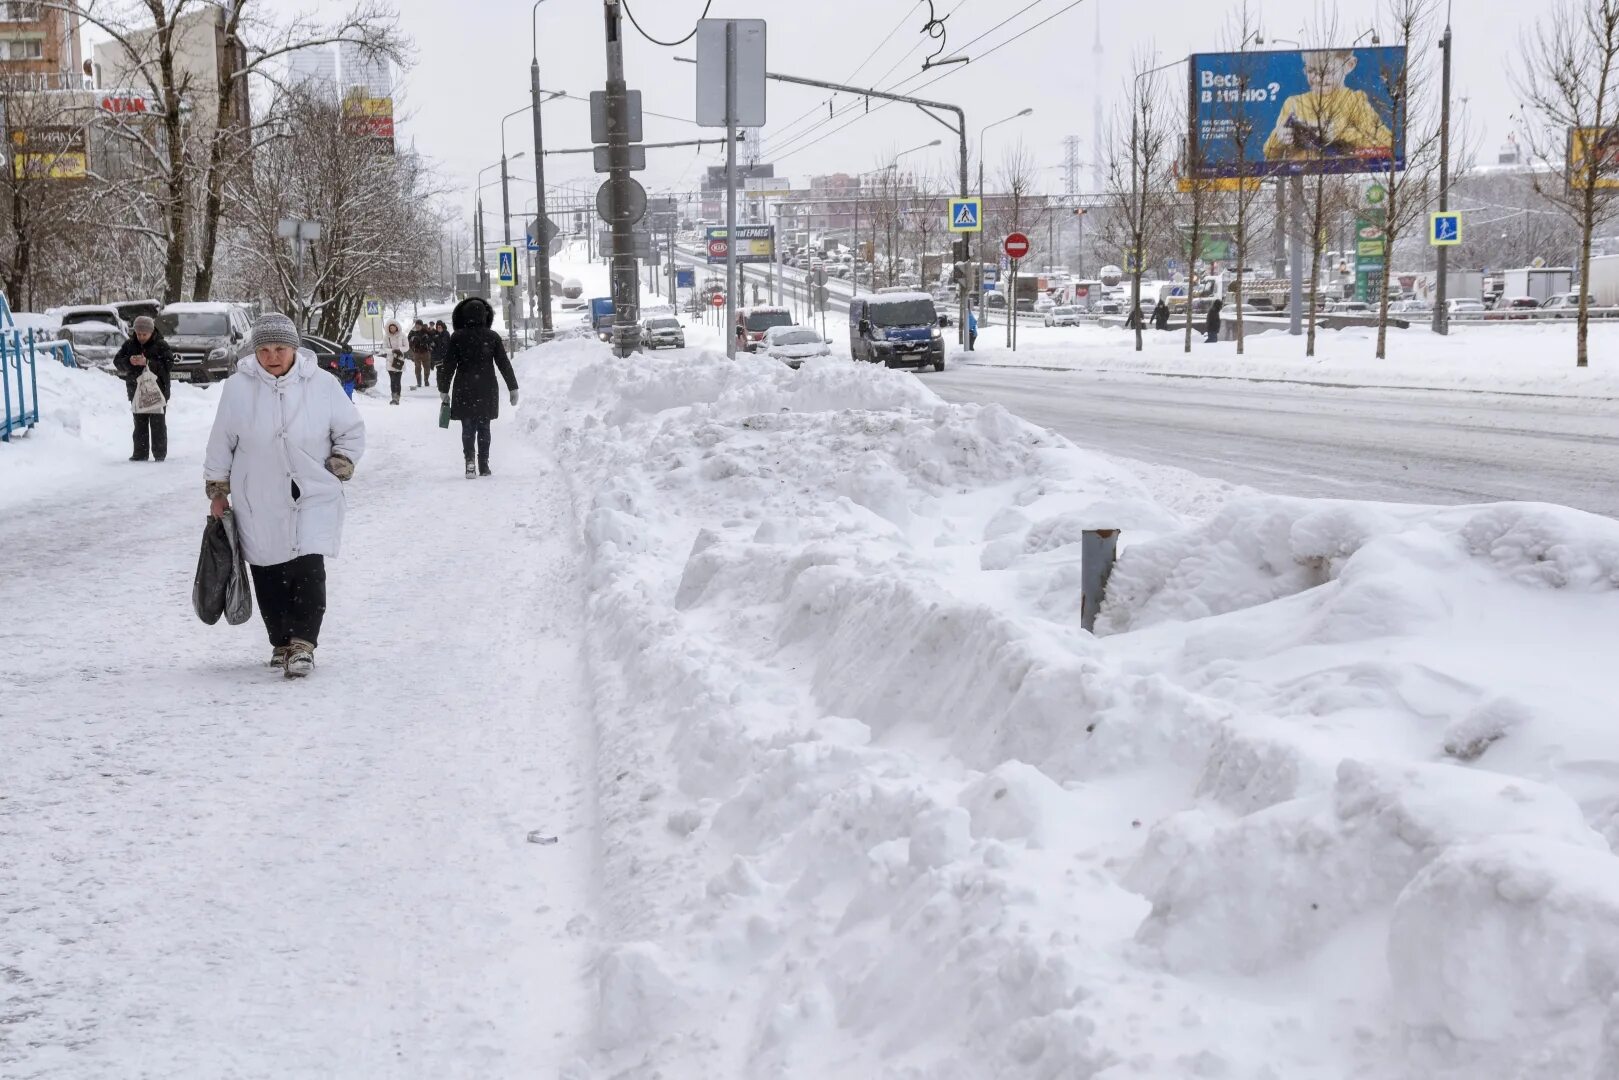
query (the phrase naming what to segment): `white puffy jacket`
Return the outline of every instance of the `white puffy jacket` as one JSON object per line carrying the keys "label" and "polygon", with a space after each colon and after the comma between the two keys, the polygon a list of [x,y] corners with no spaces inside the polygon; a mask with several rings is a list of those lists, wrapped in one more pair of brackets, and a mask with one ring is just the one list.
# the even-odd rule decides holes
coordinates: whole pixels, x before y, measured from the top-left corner
{"label": "white puffy jacket", "polygon": [[[338,555],[345,505],[341,482],[325,466],[334,452],[357,464],[364,450],[364,421],[336,378],[319,367],[313,353],[301,348],[291,369],[279,379],[266,372],[252,354],[239,362],[234,377],[225,380],[205,456],[205,480],[228,480],[232,506],[247,563],[260,566],[275,565],[308,554]],[[300,497],[292,497],[295,483]]]}
{"label": "white puffy jacket", "polygon": [[409,346],[408,335],[403,329],[385,331],[383,342],[384,349],[390,351],[409,352]]}

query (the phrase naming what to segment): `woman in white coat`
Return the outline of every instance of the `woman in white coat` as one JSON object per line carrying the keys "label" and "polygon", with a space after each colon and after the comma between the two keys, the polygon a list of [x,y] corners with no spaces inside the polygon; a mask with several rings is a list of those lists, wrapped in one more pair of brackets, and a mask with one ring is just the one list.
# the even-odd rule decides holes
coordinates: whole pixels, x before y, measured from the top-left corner
{"label": "woman in white coat", "polygon": [[408,338],[397,321],[390,321],[387,325],[383,342],[383,347],[387,357],[387,369],[389,374],[391,391],[391,404],[399,405],[402,391],[402,377],[406,354],[410,348]]}
{"label": "woman in white coat", "polygon": [[252,332],[253,354],[243,359],[223,387],[205,458],[205,485],[214,517],[231,507],[262,615],[273,649],[271,663],[291,679],[309,674],[326,606],[324,557],[338,555],[345,503],[341,484],[350,478],[364,448],[364,422],[337,379],[319,367],[313,353],[301,348],[298,330],[287,316],[269,313],[256,321]]}

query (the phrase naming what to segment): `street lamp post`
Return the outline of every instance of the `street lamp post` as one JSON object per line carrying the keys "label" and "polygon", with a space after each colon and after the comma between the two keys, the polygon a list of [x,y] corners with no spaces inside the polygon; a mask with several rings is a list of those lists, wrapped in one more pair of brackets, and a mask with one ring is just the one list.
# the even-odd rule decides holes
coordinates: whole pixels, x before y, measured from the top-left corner
{"label": "street lamp post", "polygon": [[[1031,115],[1033,111],[1033,107],[1027,107],[1014,114],[983,126],[980,132],[979,149],[978,192],[980,207],[980,214],[984,216],[985,178],[984,151],[986,132],[995,127]],[[976,282],[978,293],[979,323],[986,325],[986,313],[982,280]],[[969,280],[963,283],[964,287],[971,286],[981,275],[969,273]],[[987,250],[986,243],[986,252],[980,254],[980,265]],[[1014,316],[1009,313],[1008,318],[1009,325]],[[1015,301],[1009,311],[1015,310]]]}
{"label": "street lamp post", "polygon": [[[857,175],[853,235],[857,251],[859,246],[859,225],[861,194],[864,178],[886,172],[890,172],[896,168],[899,159],[909,154],[942,145],[942,139],[936,139],[928,143],[896,153],[888,164]],[[874,265],[876,214],[873,213],[873,233],[872,258],[867,261],[867,268],[871,275],[871,291],[876,292],[876,273]],[[858,295],[858,274],[852,274],[852,293]]]}
{"label": "street lamp post", "polygon": [[531,12],[531,44],[532,54],[530,74],[535,176],[537,195],[537,225],[540,232],[536,271],[541,322],[541,339],[548,342],[553,335],[549,266],[549,239],[545,232],[546,208],[539,68],[537,56],[537,10],[542,0],[535,0]]}
{"label": "street lamp post", "polygon": [[482,203],[483,176],[493,169],[500,168],[504,178],[505,170],[505,159],[495,163],[479,171],[478,176],[475,207],[475,216],[476,234],[475,241],[478,251],[478,266],[479,282],[485,293],[488,293],[488,281],[486,255],[486,231],[483,224],[484,217]]}
{"label": "street lamp post", "polygon": [[[512,244],[510,226],[509,189],[507,165],[509,160],[516,160],[524,156],[524,152],[519,152],[508,159],[505,143],[505,124],[507,120],[524,112],[529,107],[524,107],[507,114],[501,118],[500,128],[501,134],[501,175],[503,234],[503,243],[510,248]],[[514,348],[515,340],[513,332],[515,287],[511,285],[504,286],[504,301],[508,351]],[[514,255],[513,263],[514,277],[516,269],[516,260]]]}

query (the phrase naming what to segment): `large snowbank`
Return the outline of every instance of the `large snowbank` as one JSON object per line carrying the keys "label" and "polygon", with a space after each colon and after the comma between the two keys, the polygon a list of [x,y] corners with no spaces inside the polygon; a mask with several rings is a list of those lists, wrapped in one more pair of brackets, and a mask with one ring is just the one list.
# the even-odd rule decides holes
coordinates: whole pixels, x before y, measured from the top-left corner
{"label": "large snowbank", "polygon": [[[1243,497],[1203,521],[1182,520],[1129,473],[993,406],[945,406],[914,377],[828,359],[797,370],[688,352],[616,361],[590,344],[549,346],[559,458],[572,478],[590,575],[588,652],[596,701],[604,874],[596,1056],[571,1077],[1381,1077],[1610,1079],[1619,1051],[1618,961],[1619,730],[1610,721],[1619,681],[1609,655],[1619,609],[1619,524],[1552,507],[1417,508]],[[1078,534],[1103,525],[1127,530],[1101,637],[1078,630]]]}

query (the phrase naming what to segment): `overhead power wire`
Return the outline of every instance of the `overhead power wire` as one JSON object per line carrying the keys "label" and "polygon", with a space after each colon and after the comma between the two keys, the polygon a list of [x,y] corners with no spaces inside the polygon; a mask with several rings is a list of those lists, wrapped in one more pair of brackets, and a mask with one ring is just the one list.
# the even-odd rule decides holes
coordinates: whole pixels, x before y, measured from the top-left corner
{"label": "overhead power wire", "polygon": [[[1016,34],[998,43],[975,59],[981,61],[1003,48],[1085,2],[1085,0],[1072,0],[1068,4]],[[863,114],[784,154],[773,154],[774,159],[778,162],[812,147],[864,118],[868,114]],[[967,65],[950,68],[919,86],[910,88],[907,92],[913,94],[954,74]],[[895,103],[885,100],[871,111],[879,111]],[[1036,0],[1030,7],[1044,0]],[[908,81],[909,77],[899,84]]]}
{"label": "overhead power wire", "polygon": [[[628,0],[624,0],[623,5],[625,11],[635,29],[648,41],[659,46],[671,48],[680,46],[691,40],[697,32],[698,28],[695,24],[693,30],[684,37],[676,41],[664,41],[654,37],[642,28],[633,13]],[[706,19],[713,0],[707,0],[703,12],[698,21]]]}

